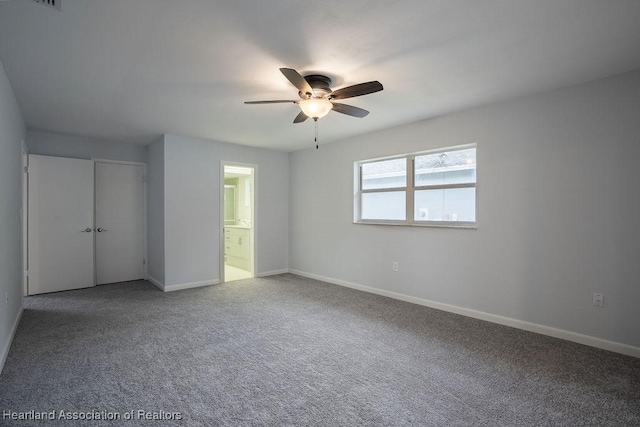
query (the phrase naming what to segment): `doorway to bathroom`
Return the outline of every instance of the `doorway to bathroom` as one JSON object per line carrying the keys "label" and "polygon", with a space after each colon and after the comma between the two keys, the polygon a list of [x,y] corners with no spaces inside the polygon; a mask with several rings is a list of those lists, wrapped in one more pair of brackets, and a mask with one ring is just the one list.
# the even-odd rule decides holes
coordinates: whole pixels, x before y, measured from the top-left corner
{"label": "doorway to bathroom", "polygon": [[255,224],[255,187],[256,175],[255,166],[250,165],[222,162],[223,173],[222,204],[222,258],[221,263],[222,281],[227,282],[255,277],[255,246],[254,242]]}

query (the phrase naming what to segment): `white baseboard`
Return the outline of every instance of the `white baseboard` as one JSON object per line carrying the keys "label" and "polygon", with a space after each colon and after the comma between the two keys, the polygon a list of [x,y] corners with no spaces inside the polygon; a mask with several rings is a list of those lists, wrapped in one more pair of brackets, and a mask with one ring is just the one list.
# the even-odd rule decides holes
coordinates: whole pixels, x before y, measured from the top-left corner
{"label": "white baseboard", "polygon": [[578,333],[511,318],[471,309],[447,304],[394,292],[323,276],[293,269],[289,269],[289,273],[317,280],[354,289],[416,304],[486,321],[566,340],[606,350],[640,358],[640,347],[633,346]]}
{"label": "white baseboard", "polygon": [[147,276],[147,280],[164,292],[169,292],[187,289],[200,287],[221,284],[219,279],[203,281],[177,284],[167,285],[163,283],[157,279],[151,276]]}
{"label": "white baseboard", "polygon": [[264,277],[282,274],[289,273],[289,269],[283,269],[279,270],[275,270],[266,272],[262,272],[257,274],[257,277]]}
{"label": "white baseboard", "polygon": [[148,281],[154,285],[162,291],[164,291],[164,289],[165,285],[160,281],[149,275],[148,274],[146,280]]}
{"label": "white baseboard", "polygon": [[[220,284],[222,282],[219,279],[197,282],[179,284],[167,285],[152,276],[147,275],[146,281],[147,280],[158,288],[164,292],[168,292],[199,287],[214,285]],[[265,277],[275,275],[288,273],[290,271],[287,269],[283,269],[279,270],[275,270],[266,272],[258,273],[256,277]]]}
{"label": "white baseboard", "polygon": [[177,284],[167,285],[165,283],[163,291],[165,292],[169,292],[187,289],[208,286],[220,284],[220,279],[214,279],[216,280],[211,280],[195,282]]}
{"label": "white baseboard", "polygon": [[23,313],[23,308],[21,307],[19,312],[15,320],[8,340],[4,345],[2,349],[2,353],[0,355],[0,373],[2,373],[3,368],[10,349],[12,343],[16,333],[21,317]]}

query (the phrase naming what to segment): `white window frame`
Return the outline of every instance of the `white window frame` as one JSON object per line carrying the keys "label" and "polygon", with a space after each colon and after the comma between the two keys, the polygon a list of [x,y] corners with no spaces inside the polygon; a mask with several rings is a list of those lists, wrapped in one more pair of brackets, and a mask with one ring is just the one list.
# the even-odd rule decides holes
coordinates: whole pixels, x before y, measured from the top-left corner
{"label": "white window frame", "polygon": [[[354,162],[354,224],[394,225],[428,227],[465,228],[476,229],[478,222],[478,194],[477,161],[476,164],[476,179],[474,183],[447,184],[414,186],[415,172],[415,157],[427,154],[435,154],[474,148],[477,154],[477,143],[468,144],[441,148],[407,154],[364,160]],[[475,188],[475,221],[415,221],[414,216],[414,202],[415,192],[421,190],[451,189],[454,188]],[[406,159],[407,164],[406,169],[407,173],[406,186],[388,188],[362,189],[362,164],[395,159]],[[362,207],[362,195],[369,193],[398,192],[405,192],[405,220],[361,219]]]}

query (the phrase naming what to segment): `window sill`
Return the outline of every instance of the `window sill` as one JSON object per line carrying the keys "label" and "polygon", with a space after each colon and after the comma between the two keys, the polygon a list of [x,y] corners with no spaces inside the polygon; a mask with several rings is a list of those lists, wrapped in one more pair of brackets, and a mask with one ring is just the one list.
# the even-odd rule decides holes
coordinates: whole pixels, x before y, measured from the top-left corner
{"label": "window sill", "polygon": [[366,220],[361,220],[359,221],[354,221],[353,224],[366,225],[381,225],[394,226],[417,227],[440,228],[470,229],[477,229],[477,222],[463,222],[459,221],[453,222],[452,221],[446,222],[442,221],[424,222],[416,222],[410,223],[403,221]]}

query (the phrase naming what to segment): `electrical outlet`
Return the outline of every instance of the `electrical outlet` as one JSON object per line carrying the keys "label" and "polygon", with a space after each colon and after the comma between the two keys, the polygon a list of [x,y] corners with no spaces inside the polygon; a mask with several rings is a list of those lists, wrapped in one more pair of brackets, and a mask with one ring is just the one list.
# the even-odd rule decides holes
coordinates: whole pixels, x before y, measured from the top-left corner
{"label": "electrical outlet", "polygon": [[397,261],[393,261],[395,262],[392,262],[392,271],[394,272],[398,272],[399,270],[399,263]]}
{"label": "electrical outlet", "polygon": [[593,304],[594,306],[603,307],[604,305],[604,295],[601,293],[593,293]]}

